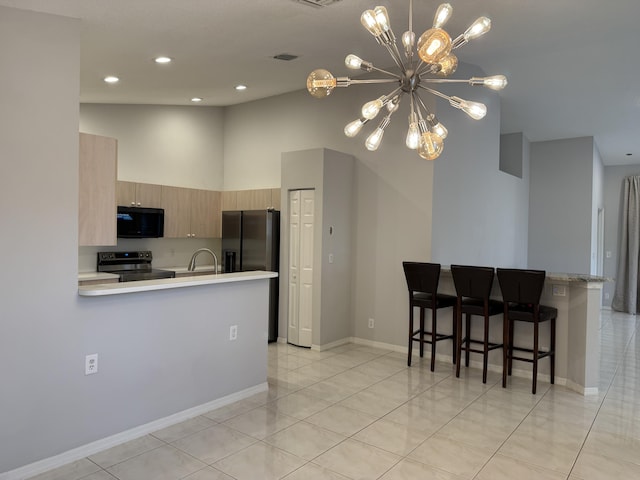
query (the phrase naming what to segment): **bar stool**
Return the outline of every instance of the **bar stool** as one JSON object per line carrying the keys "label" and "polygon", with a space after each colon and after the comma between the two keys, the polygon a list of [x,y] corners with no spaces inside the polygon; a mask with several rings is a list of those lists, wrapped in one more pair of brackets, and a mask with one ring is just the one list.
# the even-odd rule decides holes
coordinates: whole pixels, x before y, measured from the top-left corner
{"label": "bar stool", "polygon": [[[539,304],[544,285],[546,272],[542,270],[497,269],[497,274],[504,302],[504,317],[505,321],[504,338],[505,345],[504,352],[503,387],[506,387],[507,375],[511,375],[513,360],[525,361],[533,364],[532,394],[536,393],[538,361],[542,358],[550,356],[550,383],[554,385],[556,320],[558,312],[556,308]],[[533,348],[514,347],[514,321],[521,321],[533,324]],[[539,346],[539,323],[550,321],[550,345],[548,350],[541,350]],[[533,358],[515,356],[513,350],[531,353]]]}
{"label": "bar stool", "polygon": [[[483,353],[483,383],[487,382],[488,357],[491,350],[503,347],[503,343],[489,342],[489,333],[490,317],[495,315],[502,314],[504,307],[503,302],[489,298],[493,284],[494,274],[494,269],[490,267],[451,265],[451,270],[457,294],[457,315],[456,324],[457,338],[456,342],[457,346],[456,357],[457,362],[456,371],[456,377],[460,376],[461,351],[465,350],[465,366],[469,366],[470,352]],[[483,340],[471,339],[471,315],[482,316],[484,319],[484,331]],[[462,336],[462,313],[466,315],[465,336],[463,340]],[[470,344],[481,344],[482,348],[472,348]]]}
{"label": "bar stool", "polygon": [[[456,296],[437,293],[441,267],[440,264],[404,261],[403,266],[409,292],[410,313],[409,324],[408,366],[411,366],[413,341],[420,342],[420,357],[423,357],[425,343],[431,344],[431,372],[435,369],[436,342],[451,339],[453,344],[452,354],[454,364],[456,360],[455,354],[456,348],[455,344],[456,332]],[[453,334],[437,334],[437,309],[453,307],[453,320],[452,324]],[[431,331],[425,330],[425,309],[430,309],[432,312]],[[419,329],[414,331],[414,307],[420,308],[420,324]]]}

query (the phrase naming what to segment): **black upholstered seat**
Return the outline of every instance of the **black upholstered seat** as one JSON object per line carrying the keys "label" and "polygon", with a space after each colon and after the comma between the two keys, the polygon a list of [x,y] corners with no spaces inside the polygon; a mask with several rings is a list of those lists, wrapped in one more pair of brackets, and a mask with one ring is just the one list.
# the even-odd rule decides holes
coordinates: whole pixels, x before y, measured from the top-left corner
{"label": "black upholstered seat", "polygon": [[[557,309],[549,306],[540,305],[540,299],[543,291],[546,272],[541,270],[499,269],[497,273],[504,303],[504,312],[505,322],[504,339],[505,345],[504,352],[503,387],[506,387],[507,375],[511,375],[513,359],[533,363],[532,393],[536,394],[538,362],[541,358],[550,357],[550,383],[554,384],[555,358],[555,346]],[[533,324],[533,348],[514,346],[514,321],[527,322]],[[542,350],[539,345],[539,323],[550,322],[550,344],[548,350]],[[532,356],[523,357],[514,355],[514,351],[527,352]]]}
{"label": "black upholstered seat", "polygon": [[[470,352],[483,353],[483,383],[487,382],[488,357],[491,350],[503,347],[503,343],[489,342],[489,335],[490,317],[499,314],[503,314],[503,302],[489,298],[491,293],[494,277],[494,269],[490,267],[452,265],[451,270],[457,294],[457,317],[456,321],[457,341],[456,361],[457,359],[456,376],[460,376],[461,351],[465,350],[465,366],[469,366]],[[471,339],[471,319],[473,315],[483,317],[483,339]],[[462,337],[462,313],[465,313],[465,337]],[[480,344],[481,348],[473,348],[471,344]]]}
{"label": "black upholstered seat", "polygon": [[[456,296],[441,294],[437,292],[441,268],[440,264],[417,262],[402,262],[409,292],[410,315],[409,324],[408,366],[411,366],[413,341],[417,341],[420,345],[420,357],[423,357],[425,343],[431,344],[431,372],[435,369],[436,342],[451,339],[453,344],[453,359],[455,363],[455,340]],[[443,334],[437,333],[437,309],[453,307],[453,334]],[[431,330],[427,331],[425,327],[425,309],[430,309],[432,313]],[[414,330],[414,310],[417,306],[420,310],[420,324],[418,330]]]}

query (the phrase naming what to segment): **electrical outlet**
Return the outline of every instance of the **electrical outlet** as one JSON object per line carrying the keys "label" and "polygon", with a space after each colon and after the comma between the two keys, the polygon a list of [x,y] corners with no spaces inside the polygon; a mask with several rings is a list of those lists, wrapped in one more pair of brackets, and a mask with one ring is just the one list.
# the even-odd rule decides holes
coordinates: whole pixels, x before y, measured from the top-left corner
{"label": "electrical outlet", "polygon": [[605,300],[609,300],[610,298],[610,294],[607,292],[604,293],[604,298]]}
{"label": "electrical outlet", "polygon": [[368,328],[369,328],[373,329],[374,327],[375,322],[373,318],[369,318],[368,321]]}
{"label": "electrical outlet", "polygon": [[229,336],[229,340],[235,340],[237,339],[238,329],[237,325],[234,325],[230,327]]}
{"label": "electrical outlet", "polygon": [[98,354],[89,354],[91,355],[86,355],[85,360],[85,375],[87,375],[94,374],[98,372]]}
{"label": "electrical outlet", "polygon": [[566,296],[566,289],[564,285],[552,285],[552,295],[555,296]]}

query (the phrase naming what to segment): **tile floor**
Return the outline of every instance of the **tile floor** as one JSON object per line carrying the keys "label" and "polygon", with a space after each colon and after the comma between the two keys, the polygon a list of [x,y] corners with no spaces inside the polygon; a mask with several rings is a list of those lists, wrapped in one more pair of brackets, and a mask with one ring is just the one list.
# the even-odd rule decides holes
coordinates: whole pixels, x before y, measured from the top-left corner
{"label": "tile floor", "polygon": [[512,378],[508,389],[501,388],[499,374],[491,374],[486,386],[481,383],[481,371],[467,368],[457,380],[450,364],[438,363],[435,374],[429,371],[427,358],[407,369],[405,354],[351,344],[320,353],[277,343],[269,346],[269,391],[235,403],[38,476],[37,480],[245,480],[280,479],[291,480],[400,479],[559,480],[640,479],[640,341],[635,317],[606,311],[601,316],[602,331],[601,394],[586,398],[559,386],[538,383],[538,395],[531,395],[529,379]]}

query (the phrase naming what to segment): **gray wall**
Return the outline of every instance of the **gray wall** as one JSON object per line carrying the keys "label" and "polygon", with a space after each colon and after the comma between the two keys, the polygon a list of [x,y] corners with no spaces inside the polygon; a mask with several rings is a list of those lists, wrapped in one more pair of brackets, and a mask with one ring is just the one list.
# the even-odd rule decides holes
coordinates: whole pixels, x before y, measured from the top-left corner
{"label": "gray wall", "polygon": [[0,220],[4,227],[1,238],[3,273],[0,283],[2,298],[0,305],[0,377],[2,381],[2,406],[0,412],[0,473],[91,440],[91,431],[82,431],[90,413],[85,402],[88,385],[82,382],[84,355],[85,325],[77,310],[78,104],[79,78],[79,21],[0,7],[0,57],[3,73],[0,77],[0,155],[2,165],[0,180]]}
{"label": "gray wall", "polygon": [[[527,225],[529,194],[529,168],[527,156],[523,157],[523,175],[520,179],[499,170],[500,143],[500,104],[498,95],[486,89],[471,89],[467,86],[446,90],[447,94],[485,103],[488,109],[487,117],[479,121],[473,120],[462,112],[451,108],[446,103],[438,104],[438,119],[450,130],[450,136],[446,139],[443,154],[434,163],[434,184],[432,240],[432,260],[447,266],[452,263],[512,267],[525,267],[527,260]],[[461,76],[483,75],[482,71],[464,65],[460,73]]]}
{"label": "gray wall", "polygon": [[594,166],[594,142],[592,136],[571,139],[531,143],[529,230],[529,244],[528,267],[555,272],[563,272],[589,274],[591,270],[592,246],[591,242],[592,238]]}

